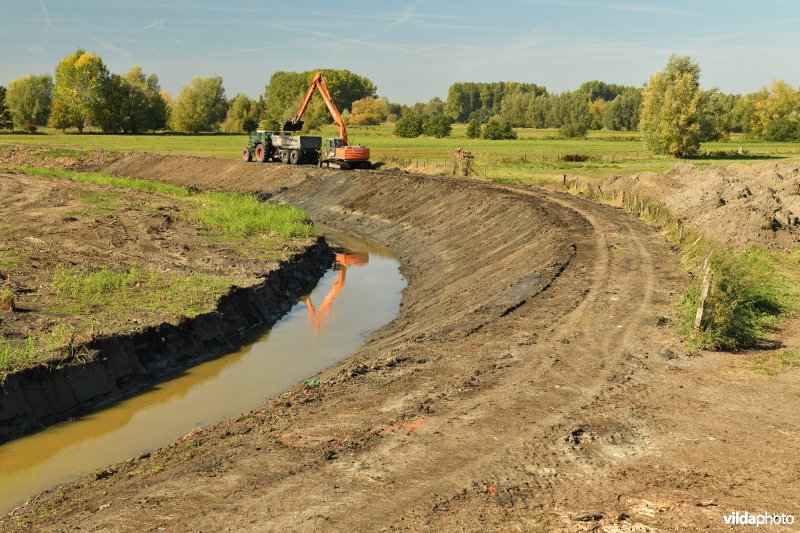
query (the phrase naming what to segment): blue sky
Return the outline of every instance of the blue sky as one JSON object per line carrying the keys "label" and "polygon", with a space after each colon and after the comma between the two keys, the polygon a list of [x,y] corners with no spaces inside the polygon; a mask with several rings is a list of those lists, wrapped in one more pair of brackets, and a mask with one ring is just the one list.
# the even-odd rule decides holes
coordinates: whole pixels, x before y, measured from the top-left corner
{"label": "blue sky", "polygon": [[586,79],[641,86],[653,72],[661,69],[671,53],[688,54],[701,65],[703,87],[717,86],[724,92],[751,92],[781,77],[796,86],[800,83],[800,2],[793,0],[754,2],[737,0],[675,1],[508,0],[320,1],[316,0],[241,2],[173,0],[3,0],[0,40],[0,85],[28,73],[53,72],[59,60],[79,47],[98,53],[113,72],[124,73],[135,65],[158,75],[163,89],[174,95],[195,76],[221,75],[229,98],[240,91],[257,98],[274,70],[300,71],[315,68],[345,68],[373,79],[381,95],[402,103],[425,101],[436,95],[445,98],[453,81],[518,81],[539,83],[556,92],[573,89]]}

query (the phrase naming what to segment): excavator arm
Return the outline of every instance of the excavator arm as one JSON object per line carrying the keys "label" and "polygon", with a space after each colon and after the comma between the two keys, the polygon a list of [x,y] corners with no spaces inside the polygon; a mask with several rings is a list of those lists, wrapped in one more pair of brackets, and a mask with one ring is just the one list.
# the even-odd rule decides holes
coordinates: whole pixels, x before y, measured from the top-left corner
{"label": "excavator arm", "polygon": [[346,126],[340,113],[335,105],[328,89],[322,76],[322,72],[316,72],[310,84],[303,102],[294,118],[290,121],[284,124],[284,131],[297,131],[301,129],[303,124],[302,117],[306,110],[313,96],[315,90],[318,90],[321,95],[326,106],[331,114],[338,129],[338,137],[342,139],[343,145],[347,146],[348,142]]}

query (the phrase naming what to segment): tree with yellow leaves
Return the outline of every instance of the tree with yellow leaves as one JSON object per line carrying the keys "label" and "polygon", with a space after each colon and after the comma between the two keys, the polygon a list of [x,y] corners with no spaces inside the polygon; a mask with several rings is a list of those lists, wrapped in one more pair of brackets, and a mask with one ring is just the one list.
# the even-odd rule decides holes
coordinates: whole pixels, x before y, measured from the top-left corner
{"label": "tree with yellow leaves", "polygon": [[49,125],[64,130],[73,126],[80,132],[102,112],[103,100],[103,88],[110,78],[109,73],[101,58],[95,54],[89,53],[82,49],[78,49],[75,53],[69,55],[62,59],[55,71],[55,87]]}
{"label": "tree with yellow leaves", "polygon": [[775,80],[769,89],[763,88],[758,92],[749,96],[754,108],[750,126],[752,131],[757,137],[770,141],[800,141],[800,90],[795,90],[792,85],[782,80]]}
{"label": "tree with yellow leaves", "polygon": [[719,137],[715,116],[715,111],[718,97],[716,90],[704,91],[699,86],[700,69],[698,64],[692,61],[689,56],[671,55],[664,71],[655,73],[650,79],[643,92],[642,114],[639,126],[647,147],[655,153],[683,157],[698,155],[701,142]]}

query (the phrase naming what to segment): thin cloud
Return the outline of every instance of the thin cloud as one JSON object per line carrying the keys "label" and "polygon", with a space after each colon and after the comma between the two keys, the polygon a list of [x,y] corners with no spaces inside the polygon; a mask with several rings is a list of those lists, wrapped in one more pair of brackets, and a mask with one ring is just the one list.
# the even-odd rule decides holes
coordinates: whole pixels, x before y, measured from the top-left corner
{"label": "thin cloud", "polygon": [[259,53],[274,49],[283,47],[283,45],[275,45],[273,46],[267,46],[256,48],[252,48],[240,49],[228,52],[224,52],[213,54],[212,57],[233,57],[248,54]]}
{"label": "thin cloud", "polygon": [[606,10],[642,13],[660,15],[685,16],[692,15],[689,11],[654,5],[645,5],[636,3],[620,2],[599,2],[584,0],[517,0],[518,3],[523,3],[533,5],[547,5],[577,7],[588,8],[598,8]]}
{"label": "thin cloud", "polygon": [[111,40],[114,41],[126,40],[130,42],[136,42],[132,40],[131,41],[130,37],[137,34],[142,32],[159,26],[163,29],[164,20],[160,19],[149,24],[141,28],[136,29],[122,35],[119,35]]}
{"label": "thin cloud", "polygon": [[122,57],[127,60],[132,59],[132,53],[127,49],[119,47],[108,41],[100,40],[99,39],[95,41],[102,47],[106,49],[118,53]]}
{"label": "thin cloud", "polygon": [[50,28],[52,26],[48,11],[44,2],[40,0],[40,3],[41,11],[43,15],[45,20],[45,24],[46,28]]}

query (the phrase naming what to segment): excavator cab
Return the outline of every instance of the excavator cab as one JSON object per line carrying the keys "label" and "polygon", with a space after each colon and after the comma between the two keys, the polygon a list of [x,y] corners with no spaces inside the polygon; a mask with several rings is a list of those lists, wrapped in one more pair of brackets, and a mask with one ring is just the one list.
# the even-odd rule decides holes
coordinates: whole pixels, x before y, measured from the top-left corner
{"label": "excavator cab", "polygon": [[340,138],[325,138],[323,142],[323,146],[324,156],[327,159],[332,159],[337,157],[336,153],[336,149],[344,146],[343,140]]}

